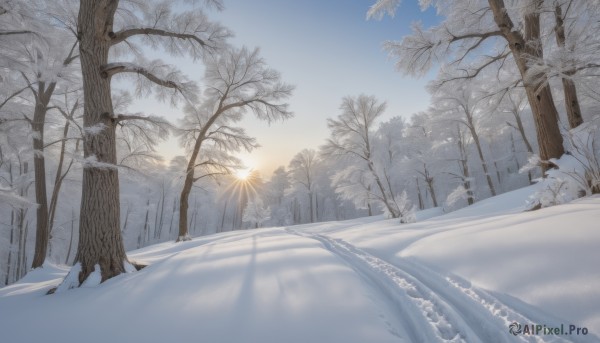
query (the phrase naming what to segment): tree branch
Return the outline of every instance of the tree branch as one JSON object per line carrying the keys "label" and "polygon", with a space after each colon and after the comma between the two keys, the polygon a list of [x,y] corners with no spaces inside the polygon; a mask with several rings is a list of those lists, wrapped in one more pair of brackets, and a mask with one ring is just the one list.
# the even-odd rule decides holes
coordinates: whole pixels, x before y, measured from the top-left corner
{"label": "tree branch", "polygon": [[119,73],[136,73],[145,77],[152,82],[156,84],[168,88],[178,89],[182,89],[176,82],[168,80],[164,80],[160,78],[145,68],[128,63],[109,63],[111,64],[104,65],[101,69],[101,77],[105,78],[109,78]]}
{"label": "tree branch", "polygon": [[207,46],[206,42],[195,35],[191,34],[178,33],[155,28],[135,28],[133,29],[129,29],[110,34],[109,35],[112,39],[112,45],[120,43],[133,36],[140,35],[149,35],[167,37],[183,39],[191,40],[196,42],[203,47]]}
{"label": "tree branch", "polygon": [[34,34],[35,32],[27,30],[18,30],[14,31],[0,31],[0,36],[14,35],[21,34]]}

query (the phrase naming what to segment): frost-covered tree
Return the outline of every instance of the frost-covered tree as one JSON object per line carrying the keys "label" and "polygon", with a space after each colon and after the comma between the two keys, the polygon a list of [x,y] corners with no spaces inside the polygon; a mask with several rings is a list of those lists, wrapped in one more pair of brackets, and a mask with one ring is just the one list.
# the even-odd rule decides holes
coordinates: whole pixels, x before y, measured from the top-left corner
{"label": "frost-covered tree", "polygon": [[416,174],[414,179],[420,206],[421,209],[425,208],[425,200],[421,193],[421,187],[425,188],[425,194],[429,194],[433,207],[439,207],[437,194],[435,187],[436,181],[439,174],[444,169],[439,165],[444,163],[442,155],[437,154],[434,148],[435,140],[440,138],[433,136],[437,133],[432,130],[433,119],[430,112],[420,112],[412,116],[410,124],[406,129],[405,135],[405,153],[407,158],[403,163],[408,171]]}
{"label": "frost-covered tree", "polygon": [[282,82],[280,74],[267,66],[266,62],[260,57],[258,49],[251,50],[243,49],[227,49],[219,55],[208,59],[204,80],[207,86],[203,103],[200,109],[192,110],[191,118],[192,127],[184,127],[188,134],[182,139],[190,144],[190,155],[180,199],[179,232],[179,240],[185,240],[188,235],[188,221],[187,217],[189,193],[196,178],[193,173],[198,165],[201,149],[205,141],[212,141],[221,146],[226,150],[252,149],[255,145],[254,140],[246,136],[243,129],[230,126],[239,121],[247,111],[251,111],[258,119],[270,121],[281,119],[286,119],[292,116],[285,101],[291,94],[293,87]]}
{"label": "frost-covered tree", "polygon": [[[397,58],[397,67],[408,74],[421,75],[430,69],[436,62],[445,62],[463,73],[451,79],[474,79],[487,67],[496,68],[508,60],[514,61],[519,72],[519,80],[524,86],[534,118],[540,155],[545,160],[560,157],[564,152],[563,142],[558,122],[558,114],[546,74],[531,66],[544,61],[540,15],[544,5],[544,0],[528,0],[524,2],[510,2],[506,4],[504,0],[450,1],[441,0],[424,2],[425,6],[433,5],[445,19],[438,25],[428,28],[417,25],[413,27],[413,33],[399,42],[386,42],[386,49]],[[393,13],[398,5],[399,1],[391,0],[378,0],[367,15],[371,17],[381,16],[386,11]]]}
{"label": "frost-covered tree", "polygon": [[[118,75],[135,75],[143,86],[152,87],[160,97],[183,95],[189,99],[195,90],[175,69],[159,61],[147,62],[139,52],[137,42],[164,47],[167,52],[176,55],[188,55],[195,59],[202,57],[208,49],[215,49],[229,33],[220,26],[210,22],[200,9],[188,11],[173,11],[173,3],[153,1],[145,2],[121,2],[117,0],[81,0],[77,22],[77,33],[84,91],[84,128],[86,135],[82,146],[86,163],[83,173],[80,230],[78,251],[75,259],[79,266],[70,272],[78,272],[78,277],[68,276],[66,288],[82,284],[91,272],[98,268],[104,281],[125,271],[127,261],[120,231],[120,208],[116,145],[116,129],[119,122],[136,119],[118,115],[114,110],[112,101],[111,80]],[[115,53],[125,54],[132,51],[136,54],[137,60],[124,62],[115,59]]]}
{"label": "frost-covered tree", "polygon": [[495,187],[491,177],[489,167],[483,151],[482,142],[479,135],[479,129],[478,116],[481,112],[481,107],[482,99],[480,94],[477,94],[472,84],[463,84],[458,85],[454,84],[447,84],[440,87],[435,90],[433,95],[434,109],[440,117],[436,120],[446,121],[449,125],[456,124],[460,125],[469,132],[477,153],[477,154],[492,197],[496,195]]}
{"label": "frost-covered tree", "polygon": [[295,155],[290,162],[288,169],[291,177],[292,183],[301,186],[306,193],[308,198],[310,218],[311,223],[315,222],[315,208],[314,204],[315,200],[315,178],[316,166],[318,162],[317,152],[312,149],[305,149]]}
{"label": "frost-covered tree", "polygon": [[249,201],[244,210],[243,214],[242,221],[250,223],[254,228],[258,228],[262,226],[264,222],[270,219],[270,213],[271,211],[269,207],[265,207],[260,199],[254,199]]}
{"label": "frost-covered tree", "polygon": [[346,97],[342,100],[341,113],[336,119],[328,119],[328,126],[332,133],[323,148],[323,153],[327,156],[352,160],[353,164],[340,173],[346,173],[345,177],[338,174],[337,180],[351,180],[353,185],[341,186],[342,192],[352,192],[354,197],[361,202],[365,194],[385,207],[388,214],[394,218],[399,218],[402,214],[395,201],[393,191],[387,186],[381,170],[375,165],[374,146],[374,125],[384,112],[386,104],[378,101],[374,96],[360,95],[356,97]]}

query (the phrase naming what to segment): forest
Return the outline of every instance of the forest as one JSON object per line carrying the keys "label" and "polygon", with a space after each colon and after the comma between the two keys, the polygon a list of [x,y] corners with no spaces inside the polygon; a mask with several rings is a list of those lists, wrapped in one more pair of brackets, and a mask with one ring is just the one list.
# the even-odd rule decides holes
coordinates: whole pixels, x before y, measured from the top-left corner
{"label": "forest", "polygon": [[[75,286],[81,285],[99,265],[103,281],[140,266],[129,262],[125,252],[162,242],[179,241],[220,232],[341,220],[380,215],[408,224],[417,220],[415,213],[426,208],[445,214],[536,182],[544,185],[528,202],[529,211],[600,193],[600,96],[599,90],[600,8],[599,1],[567,0],[419,1],[423,8],[434,7],[442,22],[429,28],[415,22],[411,34],[383,44],[401,74],[416,76],[438,71],[428,86],[430,106],[419,113],[398,113],[383,121],[387,101],[374,94],[350,94],[339,100],[339,111],[325,120],[331,136],[316,149],[303,149],[268,176],[244,166],[239,155],[257,148],[261,137],[250,137],[240,122],[248,116],[267,122],[284,121],[295,115],[288,102],[295,90],[278,71],[270,67],[257,48],[231,45],[231,31],[210,18],[214,11],[228,10],[221,0],[179,2],[107,0],[0,0],[0,285],[10,285],[44,263],[78,265]],[[184,115],[179,121],[129,110],[132,101],[151,97],[169,103]],[[148,48],[203,65],[204,73],[201,83],[164,61],[147,56]],[[402,9],[399,0],[373,0],[366,18],[375,21]],[[166,161],[155,148],[170,136],[175,136],[186,154]]]}

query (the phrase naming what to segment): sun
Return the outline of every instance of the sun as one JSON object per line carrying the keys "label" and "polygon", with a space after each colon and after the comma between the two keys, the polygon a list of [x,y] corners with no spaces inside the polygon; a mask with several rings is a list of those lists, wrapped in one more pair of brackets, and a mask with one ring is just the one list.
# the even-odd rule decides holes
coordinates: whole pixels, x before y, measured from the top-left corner
{"label": "sun", "polygon": [[235,175],[238,180],[245,181],[249,178],[253,170],[250,168],[246,168],[248,169],[241,169],[236,171]]}

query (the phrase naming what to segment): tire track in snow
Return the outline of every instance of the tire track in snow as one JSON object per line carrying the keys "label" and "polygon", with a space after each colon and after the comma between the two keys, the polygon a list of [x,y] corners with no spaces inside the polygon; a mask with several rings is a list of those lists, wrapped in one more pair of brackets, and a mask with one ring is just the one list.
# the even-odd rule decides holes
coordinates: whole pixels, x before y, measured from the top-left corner
{"label": "tire track in snow", "polygon": [[508,332],[508,325],[514,321],[521,323],[539,323],[554,324],[555,320],[546,319],[537,315],[523,315],[485,291],[478,289],[465,282],[441,275],[424,266],[404,260],[399,264],[393,265],[358,248],[340,239],[335,239],[322,235],[305,233],[286,228],[288,233],[303,237],[314,239],[320,242],[330,251],[340,257],[368,283],[373,286],[387,306],[392,318],[386,318],[394,323],[389,323],[396,331],[400,325],[408,335],[411,341],[418,342],[552,342],[593,342],[594,338],[571,336],[569,341],[562,336],[514,336]]}
{"label": "tire track in snow", "polygon": [[[451,308],[432,299],[432,293],[414,281],[411,277],[389,264],[377,258],[367,254],[357,254],[353,251],[346,248],[337,241],[321,235],[306,234],[287,228],[287,232],[299,236],[314,239],[320,242],[331,252],[340,257],[372,287],[382,299],[381,305],[387,306],[386,317],[393,333],[406,332],[409,342],[480,342],[470,328],[463,323],[459,316],[456,316]],[[463,330],[456,330],[459,326]]]}

